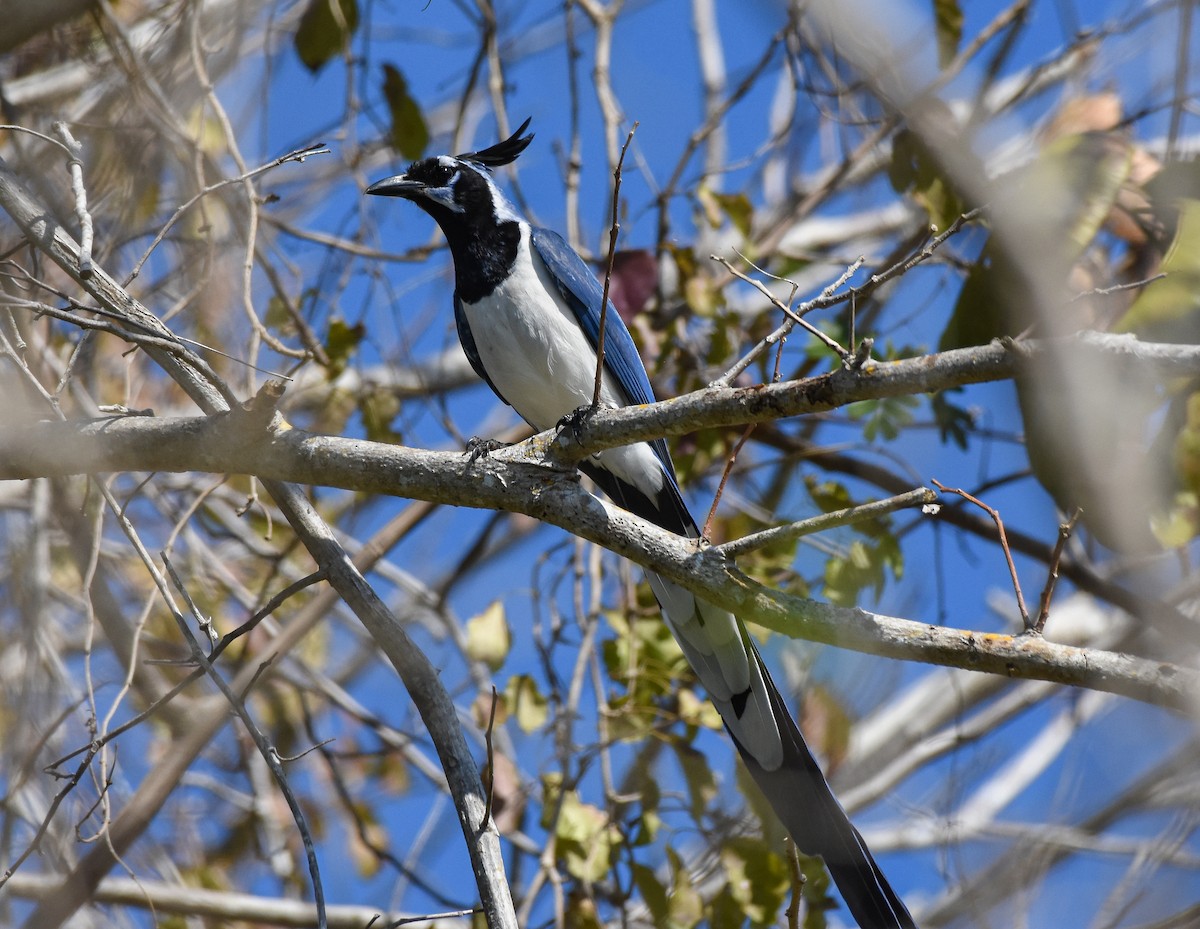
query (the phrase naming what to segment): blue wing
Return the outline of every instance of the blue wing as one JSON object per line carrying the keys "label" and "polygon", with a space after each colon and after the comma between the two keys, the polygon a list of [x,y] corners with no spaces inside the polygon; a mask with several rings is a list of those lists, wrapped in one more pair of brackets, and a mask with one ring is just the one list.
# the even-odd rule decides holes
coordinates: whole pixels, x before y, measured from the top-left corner
{"label": "blue wing", "polygon": [[[531,231],[531,245],[547,267],[591,344],[594,348],[598,345],[603,288],[587,265],[562,237],[548,229],[533,227]],[[604,364],[607,371],[616,381],[632,405],[654,403],[652,388],[633,339],[610,300],[605,318]],[[674,471],[664,439],[658,439],[650,444],[673,482]]]}

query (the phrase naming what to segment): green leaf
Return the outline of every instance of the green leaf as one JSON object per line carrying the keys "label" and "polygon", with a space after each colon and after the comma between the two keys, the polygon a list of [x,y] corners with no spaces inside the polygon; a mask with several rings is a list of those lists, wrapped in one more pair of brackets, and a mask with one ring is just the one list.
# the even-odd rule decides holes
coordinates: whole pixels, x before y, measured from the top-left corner
{"label": "green leaf", "polygon": [[1152,514],[1151,525],[1154,535],[1163,548],[1176,548],[1184,545],[1200,534],[1200,392],[1188,392],[1193,384],[1171,399],[1159,433],[1148,452],[1148,461],[1161,471],[1160,461],[1169,451],[1171,466],[1171,481],[1174,491]]}
{"label": "green leaf", "polygon": [[686,660],[678,644],[658,615],[636,616],[628,618],[622,613],[610,611],[605,614],[616,637],[603,642],[602,653],[608,673],[614,681],[625,686],[627,694],[633,704],[650,707],[655,699],[674,692],[680,679],[690,677]]}
{"label": "green leaf", "polygon": [[874,589],[876,597],[881,593],[886,582],[885,568],[890,560],[887,553],[881,550],[881,546],[857,539],[850,543],[846,556],[827,558],[824,569],[824,594],[830,602],[844,606],[854,606],[862,590],[869,587]]}
{"label": "green leaf", "polygon": [[903,428],[911,424],[914,418],[913,411],[921,402],[915,397],[907,395],[855,402],[848,406],[847,412],[851,419],[864,421],[864,438],[871,443],[881,436],[888,440],[896,440]]}
{"label": "green leaf", "polygon": [[1159,269],[1167,276],[1152,281],[1144,288],[1114,328],[1118,332],[1132,332],[1143,340],[1193,344],[1200,339],[1200,200],[1186,199],[1178,202],[1179,217],[1175,235]]}
{"label": "green leaf", "polygon": [[389,63],[383,63],[384,76],[382,90],[391,118],[391,127],[388,141],[392,148],[405,158],[415,161],[422,156],[429,142],[429,130],[419,106],[409,93],[407,83],[399,69]]}
{"label": "green leaf", "polygon": [[761,838],[735,837],[721,847],[720,857],[729,882],[731,893],[741,906],[742,911],[755,925],[773,925],[790,887],[790,874],[785,860],[769,848]]}
{"label": "green leaf", "polygon": [[656,871],[646,866],[634,862],[631,866],[632,878],[641,895],[642,900],[649,911],[654,925],[663,926],[667,924],[669,912],[669,898],[666,887],[659,881]]}
{"label": "green leaf", "polygon": [[933,0],[933,9],[937,42],[939,67],[944,69],[952,62],[956,54],[962,37],[963,21],[964,17],[957,0]]}
{"label": "green leaf", "polygon": [[716,785],[714,775],[704,756],[689,745],[674,742],[674,747],[688,790],[692,815],[699,822],[703,817],[709,803],[716,794]]}
{"label": "green leaf", "polygon": [[719,712],[710,700],[700,698],[692,688],[683,688],[678,691],[679,716],[686,724],[719,731],[724,727]]}
{"label": "green leaf", "polygon": [[394,392],[382,387],[378,387],[362,395],[359,401],[359,410],[368,440],[395,444],[402,442],[402,435],[392,428],[392,424],[401,407],[401,402]]}
{"label": "green leaf", "polygon": [[621,833],[608,819],[604,811],[593,805],[582,802],[576,791],[570,790],[563,795],[556,826],[557,850],[570,874],[584,881],[597,882],[606,876],[615,860],[619,846],[623,844]]}
{"label": "green leaf", "polygon": [[715,286],[711,277],[705,273],[691,247],[667,244],[668,249],[677,267],[680,282],[679,287],[689,308],[699,316],[710,317],[719,308],[725,306],[724,293]]}
{"label": "green leaf", "polygon": [[938,230],[945,229],[966,210],[965,202],[945,176],[937,159],[928,151],[920,137],[908,130],[901,130],[893,137],[892,156],[888,171],[890,183],[897,192],[910,194],[928,213],[931,226]]}
{"label": "green leaf", "polygon": [[491,603],[483,612],[466,622],[466,653],[469,659],[486,663],[492,671],[497,671],[503,665],[511,646],[511,636],[503,604],[498,600]]}
{"label": "green leaf", "polygon": [[301,62],[311,71],[315,73],[344,50],[357,27],[359,19],[357,0],[311,0],[301,17],[294,39],[294,45]]}
{"label": "green leaf", "polygon": [[267,306],[263,321],[268,328],[275,332],[287,335],[294,331],[294,321],[288,310],[285,302],[277,295],[273,295],[268,299]]}
{"label": "green leaf", "polygon": [[827,513],[847,508],[855,504],[845,484],[834,481],[815,482],[810,479],[807,487],[810,497],[823,513]]}
{"label": "green leaf", "polygon": [[[595,900],[584,893],[576,892],[567,896],[563,923],[566,929],[605,929],[605,924],[599,917]],[[475,925],[478,929],[486,929],[482,916],[477,913]]]}
{"label": "green leaf", "polygon": [[753,207],[748,197],[743,193],[728,194],[714,191],[703,184],[697,192],[698,199],[703,207],[710,224],[714,228],[720,228],[723,218],[727,218],[743,237],[749,237],[752,229]]}
{"label": "green leaf", "polygon": [[632,844],[636,847],[648,845],[654,842],[663,824],[662,818],[654,810],[643,810],[637,821],[637,827]]}
{"label": "green leaf", "polygon": [[682,929],[690,929],[699,924],[703,916],[703,901],[692,881],[686,865],[677,853],[669,847],[667,851],[673,882],[669,905],[670,921],[668,925]]}
{"label": "green leaf", "polygon": [[740,929],[747,924],[747,916],[729,884],[725,884],[711,902],[711,914],[709,920],[709,926],[713,929]]}
{"label": "green leaf", "polygon": [[342,319],[335,317],[330,320],[325,346],[326,353],[329,359],[329,365],[327,376],[329,380],[334,380],[344,371],[354,351],[365,336],[366,328],[361,322],[350,326]]}
{"label": "green leaf", "polygon": [[948,400],[948,394],[962,392],[961,386],[940,391],[931,398],[930,403],[942,442],[952,441],[962,450],[967,450],[969,437],[975,426],[975,416],[970,410],[953,404]]}

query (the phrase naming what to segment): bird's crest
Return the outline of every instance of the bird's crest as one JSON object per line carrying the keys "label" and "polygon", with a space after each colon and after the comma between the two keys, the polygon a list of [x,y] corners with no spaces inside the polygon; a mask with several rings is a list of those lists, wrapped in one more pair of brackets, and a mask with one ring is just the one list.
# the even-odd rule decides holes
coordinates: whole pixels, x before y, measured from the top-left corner
{"label": "bird's crest", "polygon": [[525,149],[533,139],[533,134],[523,135],[531,122],[531,118],[527,118],[515,132],[508,138],[480,151],[457,155],[458,159],[476,164],[489,169],[506,165],[512,163]]}

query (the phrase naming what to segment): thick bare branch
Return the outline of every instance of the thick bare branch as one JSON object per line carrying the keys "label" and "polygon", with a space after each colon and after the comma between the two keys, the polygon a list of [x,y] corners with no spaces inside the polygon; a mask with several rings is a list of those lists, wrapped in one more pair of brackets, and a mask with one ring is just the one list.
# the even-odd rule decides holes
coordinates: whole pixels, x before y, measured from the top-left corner
{"label": "thick bare branch", "polygon": [[1184,668],[1137,657],[1057,645],[1034,635],[1015,636],[948,628],[810,601],[764,587],[728,565],[717,550],[697,551],[695,543],[662,530],[584,491],[574,474],[541,464],[535,457],[553,439],[549,433],[474,462],[467,457],[279,428],[254,435],[238,427],[236,417],[166,420],[131,417],[82,424],[42,423],[0,435],[0,478],[24,477],[43,470],[62,475],[84,467],[100,471],[148,468],[161,471],[197,470],[255,474],[266,479],[412,497],[440,503],[501,509],[533,516],[604,546],[686,586],[747,619],[788,635],[882,655],[1006,675],[1089,687],[1181,709],[1190,708],[1200,690],[1200,674]]}

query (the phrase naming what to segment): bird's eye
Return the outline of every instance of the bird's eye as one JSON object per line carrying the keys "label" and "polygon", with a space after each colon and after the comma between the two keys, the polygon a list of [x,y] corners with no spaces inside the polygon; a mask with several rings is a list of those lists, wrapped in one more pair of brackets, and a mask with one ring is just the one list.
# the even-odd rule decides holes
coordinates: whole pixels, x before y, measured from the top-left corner
{"label": "bird's eye", "polygon": [[430,188],[441,188],[449,186],[454,176],[456,169],[436,159],[428,159],[423,161],[411,163],[405,173],[407,177],[420,181]]}

